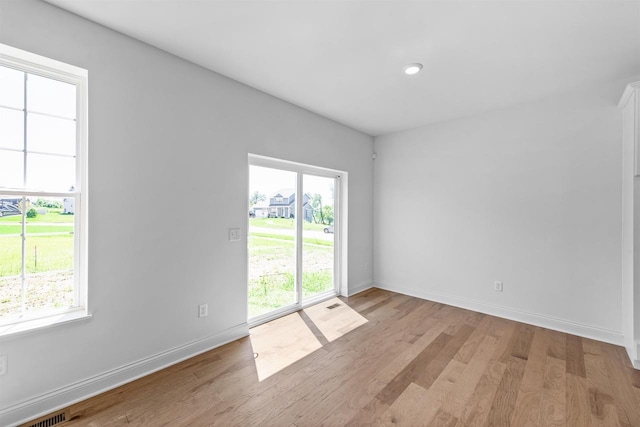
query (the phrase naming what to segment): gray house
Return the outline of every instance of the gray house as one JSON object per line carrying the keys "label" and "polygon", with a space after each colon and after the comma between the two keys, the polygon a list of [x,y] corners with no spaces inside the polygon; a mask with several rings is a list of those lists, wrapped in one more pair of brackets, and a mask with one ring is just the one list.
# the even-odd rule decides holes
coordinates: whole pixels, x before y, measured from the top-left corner
{"label": "gray house", "polygon": [[[268,216],[274,218],[294,218],[296,206],[295,199],[295,189],[281,189],[272,195],[269,200],[269,212]],[[309,202],[309,196],[305,194],[303,200],[303,213],[304,211],[303,219],[308,222],[312,222],[312,208]]]}
{"label": "gray house", "polygon": [[11,199],[5,198],[7,199],[0,199],[0,216],[21,215],[22,211],[20,210],[20,206],[22,199],[18,198]]}

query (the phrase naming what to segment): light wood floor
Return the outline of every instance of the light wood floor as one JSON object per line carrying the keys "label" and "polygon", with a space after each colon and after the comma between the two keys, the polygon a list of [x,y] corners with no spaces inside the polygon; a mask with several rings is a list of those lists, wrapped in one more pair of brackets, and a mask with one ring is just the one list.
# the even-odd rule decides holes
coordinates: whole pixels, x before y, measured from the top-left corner
{"label": "light wood floor", "polygon": [[[371,425],[498,426],[640,426],[640,372],[632,369],[624,350],[620,347],[381,290],[374,289],[349,298],[336,299],[253,329],[251,336],[234,342],[73,406],[69,426],[167,425],[176,426],[238,425],[311,426]],[[336,303],[341,304],[332,309],[326,307]]]}

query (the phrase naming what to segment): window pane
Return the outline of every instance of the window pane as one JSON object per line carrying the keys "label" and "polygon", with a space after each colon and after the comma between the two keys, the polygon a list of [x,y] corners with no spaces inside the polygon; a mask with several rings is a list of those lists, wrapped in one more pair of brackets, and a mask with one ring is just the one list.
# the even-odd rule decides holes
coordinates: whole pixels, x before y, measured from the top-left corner
{"label": "window pane", "polygon": [[70,191],[75,185],[75,158],[72,158],[48,155],[32,154],[27,154],[27,187],[33,189],[52,191]]}
{"label": "window pane", "polygon": [[76,118],[76,88],[74,85],[47,78],[42,77],[28,73],[27,84],[27,110],[31,112],[39,112],[63,117],[72,118]]}
{"label": "window pane", "polygon": [[22,265],[22,242],[21,231],[22,227],[21,223],[22,219],[21,211],[22,201],[21,197],[6,195],[0,195],[0,316],[0,320],[20,313],[21,305],[21,295],[22,283],[21,279]]}
{"label": "window pane", "polygon": [[250,170],[250,185],[249,199],[252,206],[253,217],[249,218],[249,234],[248,238],[249,264],[248,296],[249,302],[249,319],[297,302],[296,301],[295,277],[296,273],[295,244],[296,229],[295,214],[295,191],[297,175],[293,172],[251,165]]}
{"label": "window pane", "polygon": [[302,280],[303,300],[334,289],[334,244],[335,240],[334,217],[334,178],[322,177],[304,174],[303,179],[303,187],[305,194],[303,201],[303,242],[302,267],[303,275]]}
{"label": "window pane", "polygon": [[27,117],[27,132],[28,138],[27,147],[28,151],[35,151],[59,154],[75,155],[76,129],[76,121],[29,113]]}
{"label": "window pane", "polygon": [[67,308],[73,305],[74,294],[73,290],[74,246],[74,215],[65,213],[65,207],[73,206],[73,198],[66,198],[40,197],[31,199],[27,205],[27,233],[25,241],[26,296],[25,307],[26,311],[47,310],[61,308]]}
{"label": "window pane", "polygon": [[23,188],[23,171],[24,163],[23,153],[3,150],[0,149],[0,187],[11,188]]}
{"label": "window pane", "polygon": [[24,73],[10,68],[0,66],[0,105],[21,109],[23,109],[24,101]]}
{"label": "window pane", "polygon": [[[0,320],[19,314],[21,309],[21,294],[22,290],[21,269],[22,238],[18,235],[1,234],[4,231],[0,231]],[[0,230],[4,228],[6,217],[0,218]]]}
{"label": "window pane", "polygon": [[[7,216],[0,218],[0,261],[0,277],[15,276],[21,274],[21,243],[22,239],[20,234],[21,232],[21,215],[14,217]],[[18,222],[10,221],[15,218]]]}
{"label": "window pane", "polygon": [[23,112],[0,107],[0,148],[24,149],[24,117]]}

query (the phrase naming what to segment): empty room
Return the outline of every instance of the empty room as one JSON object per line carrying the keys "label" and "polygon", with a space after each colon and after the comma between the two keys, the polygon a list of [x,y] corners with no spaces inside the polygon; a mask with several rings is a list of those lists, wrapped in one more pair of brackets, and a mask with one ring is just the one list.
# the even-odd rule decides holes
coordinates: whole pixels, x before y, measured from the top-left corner
{"label": "empty room", "polygon": [[573,426],[640,427],[640,0],[486,0],[432,1],[284,0],[0,0],[0,427],[103,426]]}

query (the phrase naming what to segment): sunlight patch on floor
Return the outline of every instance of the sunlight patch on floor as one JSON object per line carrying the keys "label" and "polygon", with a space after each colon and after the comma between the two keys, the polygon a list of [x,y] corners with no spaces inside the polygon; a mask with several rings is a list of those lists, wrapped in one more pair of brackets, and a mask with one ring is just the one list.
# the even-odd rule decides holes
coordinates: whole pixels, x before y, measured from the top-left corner
{"label": "sunlight patch on floor", "polygon": [[259,382],[263,380],[319,349],[322,345],[298,314],[294,313],[264,324],[252,329],[250,337],[253,350],[257,355],[255,361]]}
{"label": "sunlight patch on floor", "polygon": [[256,355],[255,364],[259,381],[263,380],[322,348],[322,344],[333,341],[367,322],[367,320],[339,299],[334,298],[327,301],[261,325],[251,329],[250,334],[251,344]]}
{"label": "sunlight patch on floor", "polygon": [[[334,298],[319,304],[315,305],[304,310],[306,314],[328,341],[331,342],[362,325],[367,323],[367,319],[351,308],[338,298]],[[336,306],[329,310],[330,306]]]}

